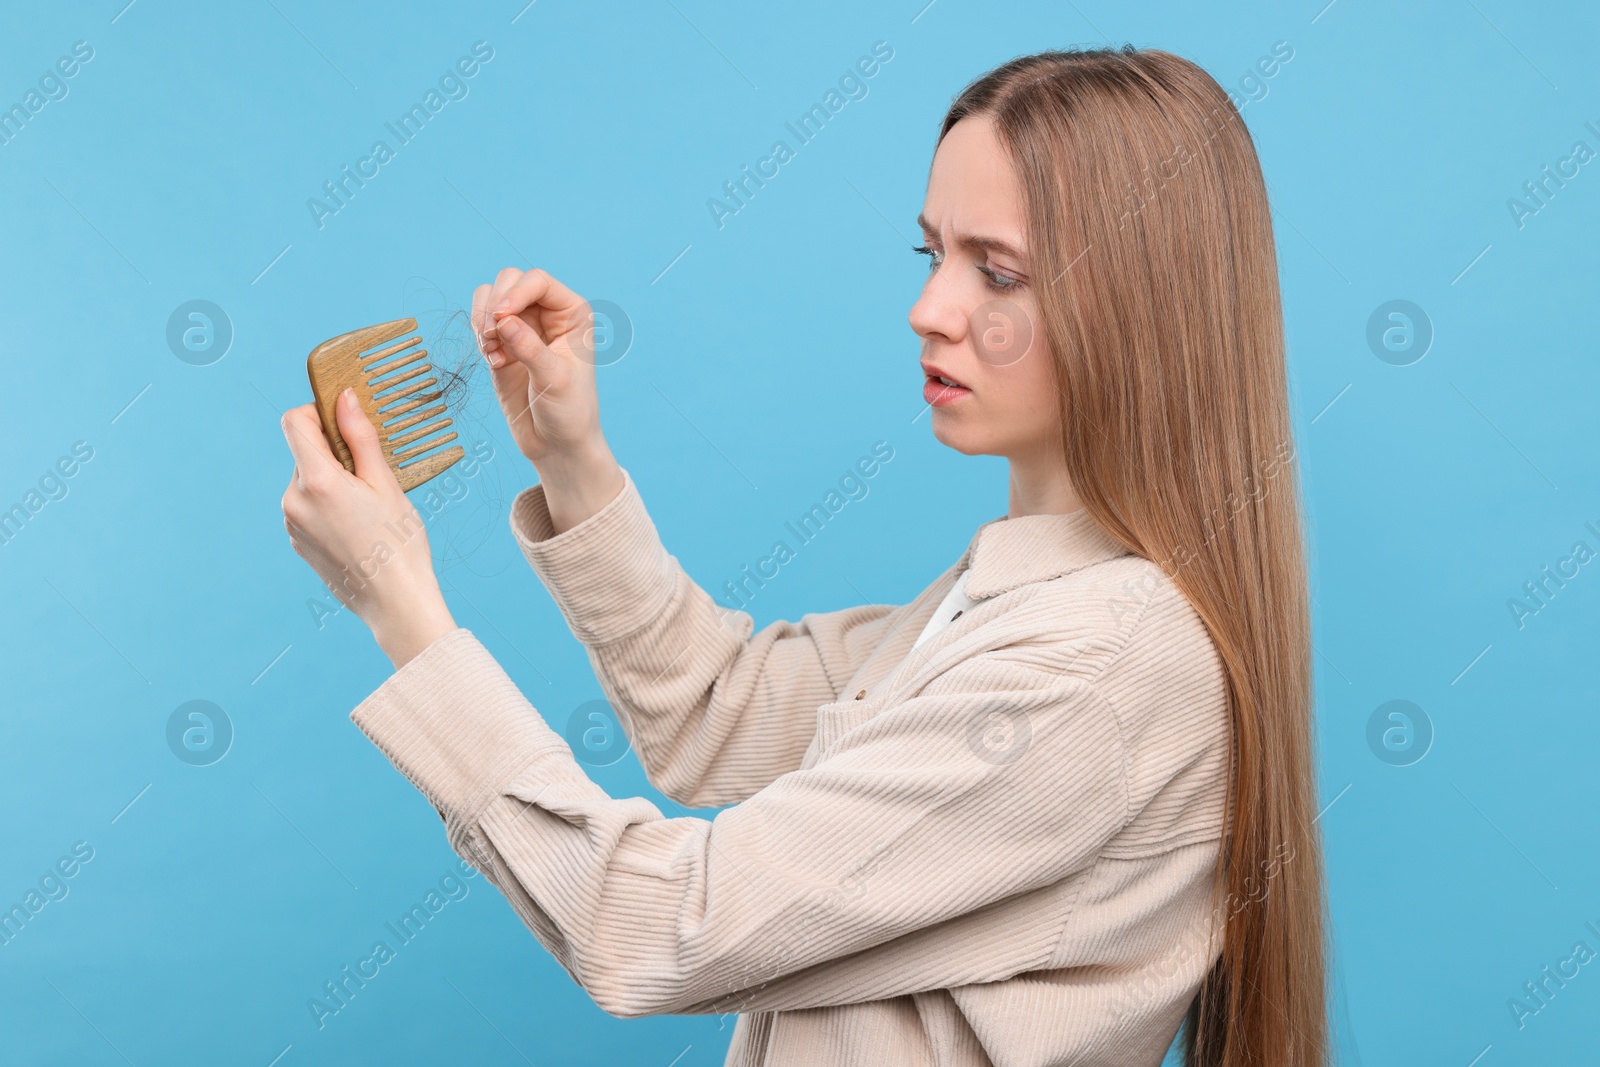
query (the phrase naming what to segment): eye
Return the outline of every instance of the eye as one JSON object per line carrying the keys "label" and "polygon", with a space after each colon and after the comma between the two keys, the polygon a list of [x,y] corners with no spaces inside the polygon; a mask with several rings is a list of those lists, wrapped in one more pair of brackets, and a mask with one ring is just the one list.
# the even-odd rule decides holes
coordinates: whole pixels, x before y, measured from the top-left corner
{"label": "eye", "polygon": [[1023,284],[1020,280],[1004,275],[984,266],[976,267],[986,278],[986,286],[995,292],[1006,292],[1020,288]]}
{"label": "eye", "polygon": [[930,272],[937,269],[942,259],[942,254],[927,246],[919,246],[912,249],[915,253],[927,256],[929,259],[929,268]]}

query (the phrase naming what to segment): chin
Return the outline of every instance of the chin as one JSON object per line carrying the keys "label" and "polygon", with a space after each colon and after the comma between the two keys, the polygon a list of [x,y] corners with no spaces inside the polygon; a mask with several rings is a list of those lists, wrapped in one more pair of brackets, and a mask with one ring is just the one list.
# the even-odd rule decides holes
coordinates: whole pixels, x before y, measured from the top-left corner
{"label": "chin", "polygon": [[939,418],[935,409],[936,415],[933,421],[933,432],[936,439],[942,444],[965,455],[980,455],[993,453],[987,435],[978,432],[976,427],[964,425],[951,425],[949,420]]}

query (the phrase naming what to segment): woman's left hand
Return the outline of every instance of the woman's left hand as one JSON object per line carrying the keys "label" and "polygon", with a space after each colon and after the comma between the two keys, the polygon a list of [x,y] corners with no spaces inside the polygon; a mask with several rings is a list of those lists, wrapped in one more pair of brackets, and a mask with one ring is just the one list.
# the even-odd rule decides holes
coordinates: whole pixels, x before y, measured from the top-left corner
{"label": "woman's left hand", "polygon": [[296,465],[281,505],[293,549],[310,564],[339,600],[362,618],[397,669],[438,638],[456,628],[435,576],[424,523],[384,459],[375,428],[362,410],[352,391],[346,390],[335,405],[339,431],[353,454],[356,472],[351,475],[334,455],[323,433],[315,405],[307,404],[287,411],[281,423]]}

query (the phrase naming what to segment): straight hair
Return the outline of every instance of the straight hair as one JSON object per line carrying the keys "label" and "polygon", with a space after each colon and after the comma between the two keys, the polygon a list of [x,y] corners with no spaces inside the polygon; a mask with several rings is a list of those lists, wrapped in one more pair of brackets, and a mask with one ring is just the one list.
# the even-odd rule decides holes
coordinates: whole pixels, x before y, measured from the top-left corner
{"label": "straight hair", "polygon": [[1022,180],[1032,285],[1059,395],[1066,470],[1090,517],[1131,551],[1159,563],[1203,619],[1224,667],[1232,742],[1226,826],[1213,882],[1221,946],[1184,1019],[1180,1044],[1189,1067],[1323,1067],[1327,1058],[1325,899],[1312,746],[1312,665],[1305,547],[1287,391],[1281,304],[1269,203],[1254,144],[1230,96],[1198,65],[1165,51],[1127,47],[1045,52],[1016,58],[973,81],[952,101],[938,139],[967,115],[989,115]]}

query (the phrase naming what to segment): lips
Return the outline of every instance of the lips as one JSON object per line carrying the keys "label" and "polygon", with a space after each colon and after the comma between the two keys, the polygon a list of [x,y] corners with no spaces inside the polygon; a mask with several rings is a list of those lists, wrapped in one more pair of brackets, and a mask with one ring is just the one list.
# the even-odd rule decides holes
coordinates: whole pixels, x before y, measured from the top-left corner
{"label": "lips", "polygon": [[923,400],[931,406],[942,407],[954,403],[972,394],[970,389],[960,385],[948,385],[936,378],[932,377],[926,379],[923,391]]}
{"label": "lips", "polygon": [[923,363],[925,378],[923,397],[926,403],[935,406],[945,406],[971,394],[971,389],[936,365],[929,363]]}

